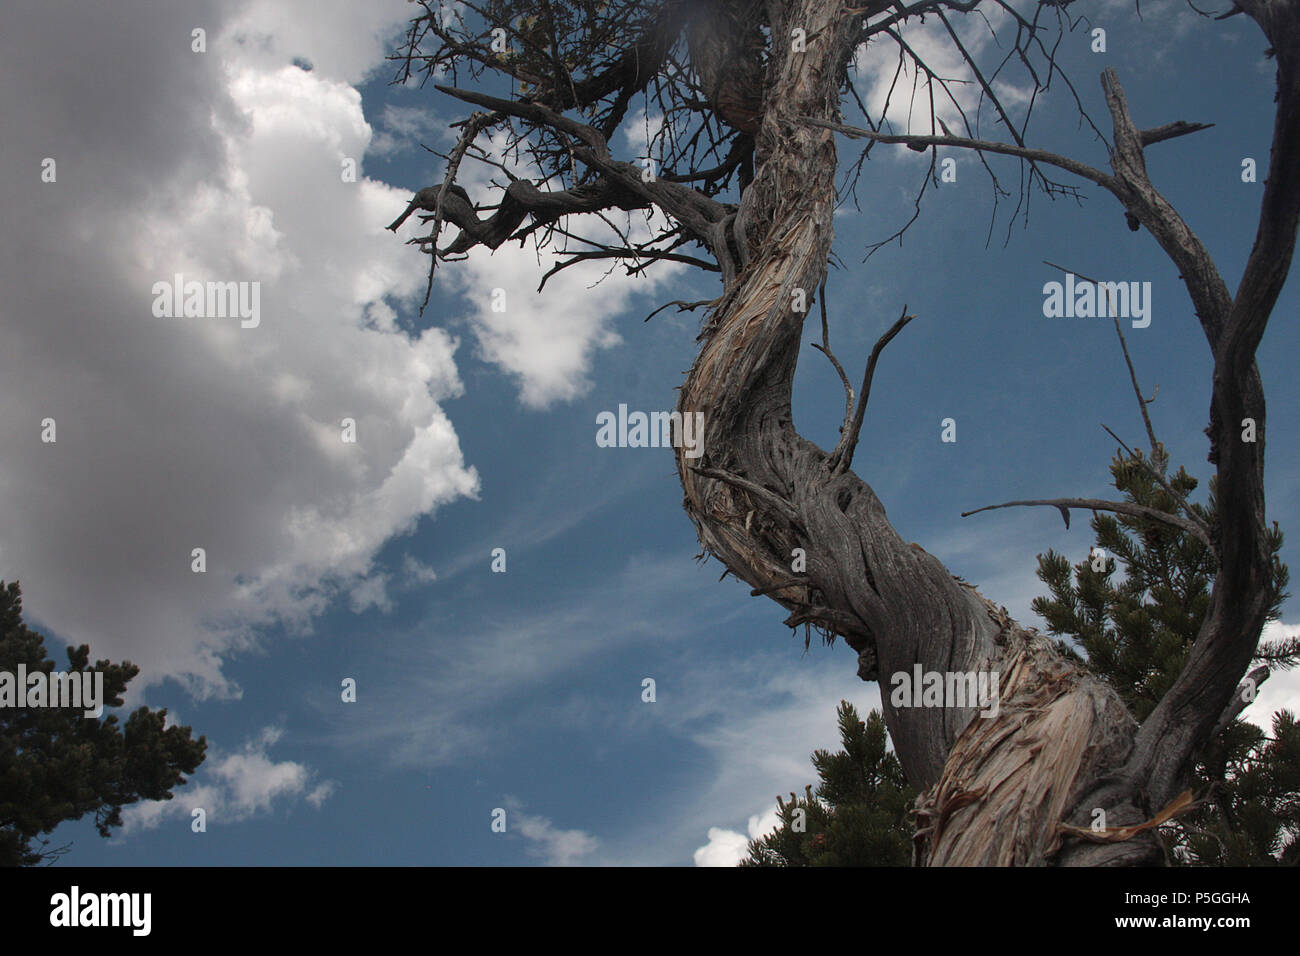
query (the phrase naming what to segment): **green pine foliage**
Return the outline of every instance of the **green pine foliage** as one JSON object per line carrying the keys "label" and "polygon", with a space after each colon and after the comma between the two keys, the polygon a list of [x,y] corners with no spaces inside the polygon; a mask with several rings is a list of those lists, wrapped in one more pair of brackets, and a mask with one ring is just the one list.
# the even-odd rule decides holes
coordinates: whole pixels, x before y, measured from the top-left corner
{"label": "green pine foliage", "polygon": [[[122,725],[106,708],[123,706],[122,693],[140,669],[129,662],[115,663],[97,660],[92,670],[103,671],[104,715],[84,718],[82,710],[48,707],[0,707],[0,865],[15,866],[54,862],[68,847],[50,849],[45,836],[66,820],[74,820],[93,812],[98,833],[106,838],[121,822],[121,808],[139,800],[171,800],[173,788],[187,783],[183,774],[192,774],[205,758],[206,738],[192,739],[190,726],[165,727],[166,709],[137,708]],[[0,670],[15,674],[21,662],[29,672],[55,670],[54,662],[45,657],[44,636],[24,626],[19,584],[0,581]],[[68,673],[90,670],[88,645],[68,649]]]}
{"label": "green pine foliage", "polygon": [[788,802],[778,797],[779,825],[772,833],[749,843],[749,855],[741,866],[904,866],[910,864],[912,828],[906,816],[916,794],[907,784],[897,757],[888,749],[888,737],[882,714],[873,710],[863,722],[852,704],[842,700],[837,711],[842,750],[836,753],[818,749],[811,759],[821,781],[815,793],[810,784],[801,798],[792,793]]}
{"label": "green pine foliage", "polygon": [[[1032,603],[1063,652],[1083,662],[1117,691],[1137,720],[1145,719],[1177,678],[1208,610],[1217,566],[1213,553],[1193,534],[1167,524],[1127,515],[1095,513],[1091,523],[1099,549],[1105,550],[1105,570],[1095,570],[1093,555],[1072,566],[1066,557],[1054,551],[1039,556],[1038,575],[1051,594]],[[1204,805],[1160,828],[1172,863],[1191,865],[1242,866],[1300,862],[1300,734],[1293,715],[1284,711],[1274,715],[1270,735],[1238,718],[1209,744],[1195,766],[1194,790]],[[1158,446],[1150,459],[1138,452],[1114,458],[1110,472],[1125,501],[1176,514],[1198,484],[1183,468],[1169,477],[1164,449]],[[1269,620],[1278,618],[1290,575],[1278,557],[1283,535],[1274,524],[1267,542],[1273,557],[1269,591]],[[1300,662],[1300,640],[1262,643],[1254,660],[1275,669],[1286,669]],[[1216,483],[1212,478],[1207,503],[1187,506],[1217,535]]]}

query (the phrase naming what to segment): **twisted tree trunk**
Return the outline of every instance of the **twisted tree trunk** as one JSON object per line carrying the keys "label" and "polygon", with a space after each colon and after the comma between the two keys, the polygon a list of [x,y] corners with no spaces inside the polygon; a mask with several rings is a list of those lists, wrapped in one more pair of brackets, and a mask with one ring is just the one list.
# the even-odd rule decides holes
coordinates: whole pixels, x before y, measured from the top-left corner
{"label": "twisted tree trunk", "polygon": [[[735,259],[723,295],[701,335],[701,348],[680,392],[678,411],[704,413],[705,454],[692,460],[679,447],[676,458],[688,512],[706,549],[735,574],[791,611],[787,624],[811,623],[843,636],[858,653],[864,680],[901,672],[996,672],[1001,678],[999,715],[980,718],[974,706],[895,707],[882,687],[882,704],[897,754],[911,782],[929,790],[919,809],[917,854],[928,865],[1045,863],[1061,846],[1058,823],[1070,817],[1078,799],[1106,769],[1123,764],[1136,726],[1116,694],[1058,655],[1045,639],[1022,629],[924,550],[899,538],[872,488],[794,430],[791,391],[805,313],[797,310],[823,283],[831,246],[837,158],[832,132],[797,121],[799,117],[838,118],[839,93],[858,22],[832,2],[800,0],[771,25],[774,37],[788,37],[796,24],[817,40],[798,53],[774,43],[756,155],[756,174],[731,224]],[[1148,834],[1085,856],[1089,862],[1158,862],[1159,850]],[[1108,823],[1135,824],[1145,820],[1143,809],[1107,806]],[[796,548],[806,551],[806,573],[794,573]]]}

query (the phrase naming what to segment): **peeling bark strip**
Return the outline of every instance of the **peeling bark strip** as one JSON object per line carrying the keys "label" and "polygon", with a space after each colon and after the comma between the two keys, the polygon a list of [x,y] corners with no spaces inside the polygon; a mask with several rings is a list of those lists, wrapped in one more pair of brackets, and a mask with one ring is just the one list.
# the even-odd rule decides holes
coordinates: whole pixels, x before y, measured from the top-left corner
{"label": "peeling bark strip", "polygon": [[[1236,0],[1270,40],[1278,63],[1278,110],[1258,234],[1235,297],[1196,236],[1146,176],[1145,148],[1207,127],[1179,121],[1141,131],[1133,121],[1116,75],[1108,69],[1101,80],[1114,131],[1109,173],[1027,145],[1004,115],[1014,145],[945,134],[896,136],[843,125],[839,96],[855,46],[920,13],[977,12],[978,0],[921,0],[905,8],[880,0],[855,8],[841,0],[665,0],[621,9],[645,29],[625,52],[577,80],[557,54],[533,71],[489,55],[473,37],[440,33],[427,16],[413,20],[406,76],[426,32],[444,42],[427,67],[462,61],[530,83],[536,93],[516,101],[445,86],[439,90],[486,110],[467,120],[441,186],[421,190],[391,229],[422,208],[432,232],[415,240],[435,264],[474,248],[527,238],[571,216],[656,206],[673,220],[659,247],[599,248],[555,267],[592,257],[689,261],[719,271],[724,290],[710,305],[697,356],[679,393],[678,412],[704,415],[703,455],[675,452],[686,508],[707,554],[790,612],[786,622],[841,636],[858,652],[858,672],[866,681],[902,671],[999,673],[999,711],[977,721],[977,707],[894,707],[884,694],[882,705],[899,761],[918,790],[915,860],[922,865],[1130,865],[1162,862],[1155,827],[1193,804],[1186,788],[1198,748],[1239,709],[1232,698],[1256,648],[1267,609],[1270,562],[1263,493],[1265,402],[1254,355],[1292,261],[1300,215],[1300,0]],[[1115,692],[1063,658],[1036,630],[1022,628],[920,547],[899,538],[872,489],[849,469],[880,349],[912,319],[905,311],[873,349],[856,408],[846,372],[828,348],[823,310],[823,346],[846,390],[845,432],[830,454],[798,435],[792,423],[791,390],[807,306],[824,283],[833,235],[837,133],[922,150],[940,146],[1019,157],[1045,185],[1044,166],[1096,183],[1122,202],[1128,222],[1147,229],[1179,269],[1214,356],[1214,384],[1208,433],[1218,479],[1219,523],[1213,530],[1178,516],[1091,499],[1057,498],[1010,502],[1068,509],[1110,510],[1171,523],[1206,540],[1219,562],[1209,611],[1181,675],[1140,728]],[[643,179],[641,166],[615,159],[608,145],[634,96],[658,83],[684,44],[693,79],[681,107],[690,115],[704,101],[731,145],[722,165]],[[538,162],[550,176],[572,169],[568,188],[549,191],[514,176],[496,204],[475,204],[454,180],[478,133],[508,122],[549,137]],[[742,172],[753,158],[738,207],[715,200],[732,171]],[[673,251],[690,241],[704,245],[716,266]],[[996,106],[996,97],[949,25],[953,42]],[[1258,441],[1238,441],[1239,422],[1248,416],[1257,424]],[[591,126],[563,114],[575,106],[597,110]],[[437,246],[443,224],[460,228],[447,247]],[[1105,829],[1092,832],[1093,810],[1105,811]],[[757,44],[765,29],[771,38],[764,62]]]}
{"label": "peeling bark strip", "polygon": [[1034,634],[1011,625],[1005,666],[1009,668],[1000,686],[1002,705],[996,718],[972,721],[954,746],[941,781],[918,799],[914,858],[923,865],[1025,866],[1045,864],[1060,848],[1062,832],[1057,825],[1072,808],[1082,784],[1128,750],[1136,722],[1109,688],[1065,662],[1054,649]]}

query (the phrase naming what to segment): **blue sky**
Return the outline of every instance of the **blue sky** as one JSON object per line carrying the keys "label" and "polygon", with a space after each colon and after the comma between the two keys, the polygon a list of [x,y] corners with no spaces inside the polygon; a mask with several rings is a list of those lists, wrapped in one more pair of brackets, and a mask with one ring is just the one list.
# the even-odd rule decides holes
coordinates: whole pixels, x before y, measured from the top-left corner
{"label": "blue sky", "polygon": [[[649,312],[666,300],[713,298],[716,277],[667,267],[642,280],[573,269],[533,292],[550,259],[516,247],[443,267],[423,318],[424,258],[382,228],[443,169],[419,144],[444,148],[461,107],[432,90],[392,88],[385,57],[411,8],[404,2],[186,2],[97,9],[16,1],[0,15],[0,65],[7,129],[0,197],[11,211],[0,261],[7,301],[0,307],[0,579],[22,581],[28,621],[48,637],[142,666],[128,703],[162,707],[209,739],[209,758],[171,803],[131,808],[123,832],[105,842],[84,822],[60,827],[55,843],[74,842],[69,864],[727,864],[771,815],[775,795],[812,783],[811,749],[836,746],[835,705],[845,697],[867,711],[878,699],[845,646],[810,648],[780,624],[785,612],[701,563],[669,450],[596,447],[600,411],[669,409],[693,356],[699,316]],[[1176,271],[1145,232],[1131,233],[1114,198],[1088,187],[1083,204],[1034,195],[1027,225],[1002,206],[989,243],[990,185],[973,156],[956,154],[957,181],[930,189],[921,221],[864,264],[865,247],[905,222],[926,161],[908,150],[878,146],[836,224],[840,267],[829,276],[831,346],[856,380],[872,344],[906,306],[919,317],[883,353],[855,463],[901,531],[1030,625],[1036,555],[1051,546],[1081,560],[1093,542],[1083,513],[1068,532],[1052,509],[1005,510],[960,519],[961,511],[1021,497],[1108,496],[1109,426],[1133,445],[1145,437],[1112,327],[1106,320],[1043,317],[1043,283],[1062,278],[1043,258],[1102,279],[1152,283],[1152,324],[1126,333],[1159,437],[1204,485],[1210,357]],[[1068,36],[1061,59],[1099,125],[1105,114],[1097,74],[1117,69],[1140,126],[1212,121],[1214,129],[1148,149],[1151,177],[1197,231],[1234,288],[1254,233],[1261,184],[1240,181],[1243,157],[1267,164],[1274,79],[1253,23],[1203,21],[1181,5],[1072,4],[1107,31],[1107,53],[1091,53],[1086,28]],[[1280,300],[1259,357],[1269,402],[1269,515],[1291,534],[1282,558],[1300,567],[1295,283]],[[175,274],[262,282],[262,323],[152,317],[150,285]],[[825,448],[834,443],[844,401],[832,368],[807,342],[795,384],[796,425]],[[1039,102],[1029,141],[1105,167],[1105,149],[1079,129],[1060,86]],[[1284,673],[1268,682],[1250,716],[1300,704],[1300,682]],[[42,51],[67,46],[81,69],[50,74]],[[865,59],[859,81],[864,97],[880,96],[876,60]],[[619,156],[639,159],[645,134],[617,138]],[[40,444],[39,421],[56,417],[59,442]],[[1293,600],[1274,633],[1300,632]],[[357,419],[358,443],[340,443],[342,417]],[[192,547],[207,548],[208,572],[190,572]],[[207,809],[207,832],[190,832],[192,807]],[[57,159],[57,182],[39,182],[43,158]],[[507,312],[490,311],[491,289],[507,289]],[[940,421],[955,418],[957,442],[940,442]],[[493,808],[507,809],[507,833],[491,832]],[[193,27],[206,29],[207,53],[191,50]],[[346,159],[359,162],[358,183],[340,181]],[[493,548],[506,549],[507,572],[491,572]],[[341,701],[341,680],[356,680],[357,702]],[[656,702],[642,702],[643,678],[656,680]],[[1015,163],[993,165],[1014,190]],[[841,139],[845,169],[859,148]]]}

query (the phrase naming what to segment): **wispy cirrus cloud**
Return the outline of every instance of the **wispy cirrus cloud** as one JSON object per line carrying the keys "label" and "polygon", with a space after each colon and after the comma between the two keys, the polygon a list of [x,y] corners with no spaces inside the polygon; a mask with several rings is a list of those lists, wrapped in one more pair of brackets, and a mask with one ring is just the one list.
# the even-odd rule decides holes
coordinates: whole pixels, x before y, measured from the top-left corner
{"label": "wispy cirrus cloud", "polygon": [[507,833],[516,833],[526,841],[528,855],[540,858],[547,866],[568,866],[579,864],[599,847],[599,840],[586,831],[579,829],[564,830],[555,826],[549,818],[525,813],[522,804],[517,798],[509,797],[504,800],[507,811]]}

